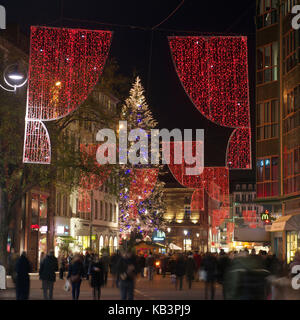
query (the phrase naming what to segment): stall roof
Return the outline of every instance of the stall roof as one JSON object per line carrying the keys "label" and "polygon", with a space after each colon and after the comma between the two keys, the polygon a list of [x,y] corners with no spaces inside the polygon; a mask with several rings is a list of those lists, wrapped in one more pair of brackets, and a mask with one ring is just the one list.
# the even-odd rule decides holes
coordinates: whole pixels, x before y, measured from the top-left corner
{"label": "stall roof", "polygon": [[283,216],[278,219],[274,222],[272,224],[269,231],[271,232],[286,231],[299,231],[300,229],[300,214],[296,214],[298,215],[289,215]]}

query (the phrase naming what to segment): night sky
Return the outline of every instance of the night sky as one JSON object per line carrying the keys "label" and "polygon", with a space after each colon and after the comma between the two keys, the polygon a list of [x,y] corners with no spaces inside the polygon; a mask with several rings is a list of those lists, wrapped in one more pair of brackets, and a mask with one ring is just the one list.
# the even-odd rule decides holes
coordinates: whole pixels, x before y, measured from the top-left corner
{"label": "night sky", "polygon": [[[120,66],[120,71],[127,76],[140,75],[146,91],[147,100],[160,127],[169,129],[178,128],[205,129],[205,166],[224,166],[227,142],[232,130],[215,125],[203,117],[193,105],[183,88],[178,78],[171,59],[167,36],[178,35],[199,35],[203,34],[244,35],[248,37],[250,94],[252,129],[255,125],[255,0],[216,0],[212,1],[194,0],[185,0],[183,4],[173,16],[152,32],[151,28],[164,20],[182,1],[178,0],[167,1],[159,0],[111,0],[107,1],[93,0],[80,1],[72,0],[63,0],[63,7],[60,0],[28,0],[24,1],[9,0],[0,2],[5,6],[7,13],[7,22],[20,24],[22,32],[29,34],[30,25],[63,26],[67,27],[110,30],[114,31],[110,55],[116,58]],[[231,170],[231,178],[235,180],[241,178],[248,179],[254,179],[255,175],[254,170]],[[252,159],[255,155],[255,144],[253,139],[252,144]],[[151,49],[151,35],[152,39],[152,55],[150,55]]]}

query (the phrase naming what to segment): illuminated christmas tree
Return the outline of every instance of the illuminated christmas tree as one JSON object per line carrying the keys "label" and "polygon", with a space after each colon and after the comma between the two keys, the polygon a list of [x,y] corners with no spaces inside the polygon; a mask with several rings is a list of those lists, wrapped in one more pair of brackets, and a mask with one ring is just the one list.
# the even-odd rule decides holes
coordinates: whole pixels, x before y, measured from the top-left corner
{"label": "illuminated christmas tree", "polygon": [[[165,209],[163,198],[163,193],[164,183],[157,178],[162,171],[162,165],[155,165],[150,163],[151,155],[142,146],[139,151],[139,155],[146,163],[134,165],[130,163],[121,166],[125,173],[121,179],[119,221],[121,236],[125,239],[134,239],[138,238],[143,239],[148,236],[151,238],[154,230],[164,230],[165,224],[163,217]],[[153,118],[145,99],[144,90],[139,77],[137,77],[128,97],[125,102],[122,109],[121,120],[127,122],[127,128],[128,132],[133,129],[143,129],[150,138],[150,130],[155,128],[157,123]],[[136,141],[129,143],[129,147],[133,145]]]}

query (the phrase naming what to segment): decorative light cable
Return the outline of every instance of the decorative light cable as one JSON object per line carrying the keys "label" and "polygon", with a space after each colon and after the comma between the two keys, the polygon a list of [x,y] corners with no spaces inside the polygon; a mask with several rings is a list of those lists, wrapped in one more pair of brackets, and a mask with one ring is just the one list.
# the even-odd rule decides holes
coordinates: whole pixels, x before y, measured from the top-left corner
{"label": "decorative light cable", "polygon": [[43,121],[51,121],[64,117],[76,109],[86,98],[96,83],[105,63],[109,50],[111,41],[112,33],[108,31],[56,28],[42,27],[31,27],[31,39],[29,69],[27,101],[26,112],[23,163],[32,163],[49,164],[51,161],[51,147],[49,135]]}
{"label": "decorative light cable", "polygon": [[225,166],[231,169],[251,169],[251,141],[250,118],[249,88],[248,79],[247,44],[247,37],[221,36],[212,36],[208,37],[200,36],[177,37],[169,37],[169,43],[175,67],[180,80],[187,94],[198,110],[206,117],[213,122],[223,126],[230,127],[235,129],[228,143]]}
{"label": "decorative light cable", "polygon": [[257,228],[257,215],[256,210],[243,210],[242,213],[244,220],[249,227],[255,229],[253,228]]}

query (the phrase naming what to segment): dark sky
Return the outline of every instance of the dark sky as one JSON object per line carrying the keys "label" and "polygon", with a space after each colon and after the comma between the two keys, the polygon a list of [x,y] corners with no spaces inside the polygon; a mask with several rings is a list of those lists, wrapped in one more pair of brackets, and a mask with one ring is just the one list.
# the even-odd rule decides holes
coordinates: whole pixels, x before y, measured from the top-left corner
{"label": "dark sky", "polygon": [[[255,0],[216,0],[212,1],[196,0],[186,0],[174,15],[153,32],[152,57],[150,64],[151,33],[150,29],[165,19],[179,4],[182,0],[111,0],[107,1],[93,0],[80,1],[74,0],[63,0],[63,11],[60,0],[28,0],[24,1],[7,0],[0,3],[6,7],[8,22],[20,24],[23,32],[29,34],[29,25],[38,25],[76,27],[94,29],[113,30],[114,34],[110,54],[117,59],[122,73],[132,77],[134,71],[141,76],[146,92],[148,102],[161,128],[180,128],[205,129],[205,166],[224,166],[227,142],[232,130],[217,126],[213,124],[202,116],[189,99],[180,83],[173,65],[167,40],[167,36],[176,35],[194,35],[206,33],[243,35],[248,36],[250,93],[252,125],[253,129],[255,125],[255,115],[254,111],[255,101],[255,28],[254,20],[255,12]],[[235,170],[231,172],[231,179],[244,178],[254,178],[254,170]],[[253,139],[252,146],[254,159],[255,144]],[[71,21],[67,19],[76,19]]]}

